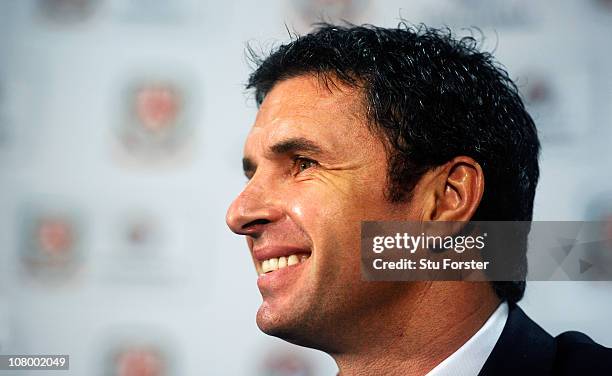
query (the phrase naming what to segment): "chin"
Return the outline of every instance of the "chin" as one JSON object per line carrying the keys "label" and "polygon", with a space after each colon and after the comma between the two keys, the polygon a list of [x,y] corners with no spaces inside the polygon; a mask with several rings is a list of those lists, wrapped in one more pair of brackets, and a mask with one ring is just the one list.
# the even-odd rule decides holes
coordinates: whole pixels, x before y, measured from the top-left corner
{"label": "chin", "polygon": [[294,312],[291,314],[276,312],[271,312],[270,307],[264,302],[257,312],[256,323],[260,330],[266,334],[300,346],[325,351],[330,349],[329,345],[322,334],[330,332],[311,320],[306,320],[307,315],[300,315]]}
{"label": "chin", "polygon": [[285,333],[289,334],[297,331],[296,324],[299,320],[291,318],[290,315],[283,314],[277,310],[273,310],[268,303],[264,302],[258,310],[256,318],[256,323],[261,331],[269,335],[279,337]]}
{"label": "chin", "polygon": [[314,344],[310,335],[309,336],[308,324],[304,319],[298,318],[300,315],[277,312],[273,312],[268,304],[265,301],[258,310],[256,319],[257,325],[261,331],[270,336],[276,337],[300,346],[313,347],[307,344]]}

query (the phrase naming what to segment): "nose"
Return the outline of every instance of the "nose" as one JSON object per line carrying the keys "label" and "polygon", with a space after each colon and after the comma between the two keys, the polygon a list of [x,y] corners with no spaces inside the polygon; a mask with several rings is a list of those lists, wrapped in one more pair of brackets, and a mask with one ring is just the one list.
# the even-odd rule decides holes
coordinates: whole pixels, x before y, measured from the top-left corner
{"label": "nose", "polygon": [[229,227],[234,233],[242,235],[248,235],[256,238],[262,233],[268,224],[275,222],[282,218],[282,211],[272,196],[272,191],[252,180],[251,181],[229,207],[226,216],[226,222]]}

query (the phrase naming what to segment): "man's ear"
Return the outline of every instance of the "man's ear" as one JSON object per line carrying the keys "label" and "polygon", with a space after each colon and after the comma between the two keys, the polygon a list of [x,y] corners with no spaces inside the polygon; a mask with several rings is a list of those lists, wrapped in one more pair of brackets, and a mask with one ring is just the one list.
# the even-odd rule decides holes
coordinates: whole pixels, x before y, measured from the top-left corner
{"label": "man's ear", "polygon": [[425,211],[425,220],[448,221],[468,221],[472,218],[480,203],[484,190],[484,175],[481,167],[476,161],[469,157],[465,156],[459,156],[439,167],[434,170],[434,175],[429,183],[429,204]]}

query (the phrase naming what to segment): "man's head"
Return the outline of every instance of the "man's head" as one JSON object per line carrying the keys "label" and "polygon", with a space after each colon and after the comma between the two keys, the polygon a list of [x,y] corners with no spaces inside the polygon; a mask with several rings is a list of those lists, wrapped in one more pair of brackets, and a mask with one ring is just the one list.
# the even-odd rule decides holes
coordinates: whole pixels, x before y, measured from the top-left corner
{"label": "man's head", "polygon": [[[495,65],[490,55],[477,51],[473,38],[453,39],[449,33],[423,27],[416,29],[402,25],[396,29],[321,24],[314,32],[287,43],[259,62],[247,85],[254,89],[260,111],[245,145],[244,169],[250,181],[228,211],[227,222],[234,232],[246,235],[258,273],[273,267],[279,257],[295,254],[302,262],[259,277],[258,284],[264,300],[258,314],[258,324],[265,332],[312,347],[339,346],[336,334],[323,331],[329,324],[340,330],[357,324],[385,305],[392,305],[412,288],[410,283],[376,283],[362,281],[359,272],[359,232],[361,220],[531,220],[534,195],[538,177],[538,141],[535,127],[507,73]],[[515,301],[521,298],[525,283],[492,283],[499,298]]]}

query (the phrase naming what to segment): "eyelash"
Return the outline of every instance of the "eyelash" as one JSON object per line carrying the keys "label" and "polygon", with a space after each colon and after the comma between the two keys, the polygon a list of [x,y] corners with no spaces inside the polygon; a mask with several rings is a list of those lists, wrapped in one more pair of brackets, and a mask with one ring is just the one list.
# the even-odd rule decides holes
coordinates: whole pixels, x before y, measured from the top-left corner
{"label": "eyelash", "polygon": [[[318,164],[317,162],[311,159],[305,157],[299,156],[293,157],[294,167],[297,168],[297,172],[298,174],[312,167],[316,167]],[[310,164],[310,166],[301,170],[301,165],[302,163],[306,163]]]}

